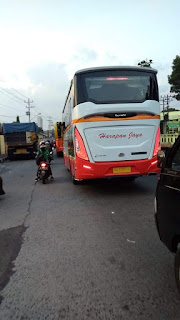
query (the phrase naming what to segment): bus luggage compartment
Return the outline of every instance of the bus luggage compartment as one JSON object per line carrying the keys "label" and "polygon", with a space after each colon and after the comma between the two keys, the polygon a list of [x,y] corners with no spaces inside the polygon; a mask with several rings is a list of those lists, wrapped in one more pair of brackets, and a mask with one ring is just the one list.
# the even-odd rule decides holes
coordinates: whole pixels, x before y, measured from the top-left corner
{"label": "bus luggage compartment", "polygon": [[84,133],[89,151],[94,162],[122,161],[131,160],[139,160],[152,158],[153,154],[155,137],[157,129],[157,127],[154,123],[154,125],[119,125],[107,126],[91,127],[84,129]]}

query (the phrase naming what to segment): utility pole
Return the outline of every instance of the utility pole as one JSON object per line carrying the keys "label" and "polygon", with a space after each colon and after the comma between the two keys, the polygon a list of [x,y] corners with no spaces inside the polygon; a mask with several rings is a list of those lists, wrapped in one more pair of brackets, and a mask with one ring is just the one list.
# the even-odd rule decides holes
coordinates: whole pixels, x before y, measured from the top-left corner
{"label": "utility pole", "polygon": [[30,106],[32,105],[30,104],[34,102],[29,100],[31,99],[28,98],[28,101],[23,101],[28,104],[27,105],[26,107],[28,110],[26,113],[27,116],[28,114],[29,118],[29,123],[30,121],[31,108],[34,108],[34,106]]}
{"label": "utility pole", "polygon": [[[167,132],[167,124],[169,120],[169,103],[171,100],[172,96],[167,94],[168,95],[165,95],[161,96],[161,100],[159,101],[162,101],[163,111],[163,133],[166,134]],[[166,107],[165,109],[165,105],[166,103]],[[164,113],[167,112],[167,114]]]}

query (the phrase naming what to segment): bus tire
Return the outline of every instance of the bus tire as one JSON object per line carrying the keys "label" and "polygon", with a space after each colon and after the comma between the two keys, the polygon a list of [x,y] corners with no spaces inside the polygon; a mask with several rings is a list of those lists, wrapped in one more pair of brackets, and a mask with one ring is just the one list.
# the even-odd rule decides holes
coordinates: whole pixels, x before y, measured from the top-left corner
{"label": "bus tire", "polygon": [[76,185],[80,184],[80,181],[76,180],[72,174],[71,178],[72,176],[72,181],[74,185]]}
{"label": "bus tire", "polygon": [[174,266],[175,278],[179,293],[180,293],[180,248],[179,248],[176,253],[175,255]]}

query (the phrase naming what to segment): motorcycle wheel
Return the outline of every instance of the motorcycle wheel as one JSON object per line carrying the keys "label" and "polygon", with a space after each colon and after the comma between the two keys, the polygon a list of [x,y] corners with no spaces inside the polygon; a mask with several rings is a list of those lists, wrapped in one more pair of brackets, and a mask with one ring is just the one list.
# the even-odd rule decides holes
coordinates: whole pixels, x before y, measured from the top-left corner
{"label": "motorcycle wheel", "polygon": [[46,181],[45,177],[42,177],[42,183],[45,184],[46,182]]}
{"label": "motorcycle wheel", "polygon": [[179,293],[180,293],[180,248],[179,248],[176,253],[175,255],[174,266],[175,278]]}

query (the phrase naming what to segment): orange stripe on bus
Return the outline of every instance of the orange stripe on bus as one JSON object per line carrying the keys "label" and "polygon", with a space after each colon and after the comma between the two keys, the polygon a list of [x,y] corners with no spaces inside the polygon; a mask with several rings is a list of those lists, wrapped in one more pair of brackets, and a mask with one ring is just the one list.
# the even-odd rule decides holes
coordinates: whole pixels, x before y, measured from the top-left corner
{"label": "orange stripe on bus", "polygon": [[96,122],[105,121],[103,122],[110,121],[119,121],[134,120],[138,120],[155,119],[160,119],[160,115],[152,115],[143,114],[132,117],[126,118],[112,118],[96,116],[98,117],[81,118],[79,119],[74,119],[71,123],[66,129],[64,132],[65,133],[69,130],[72,125],[76,123],[94,122]]}
{"label": "orange stripe on bus", "polygon": [[98,116],[96,117],[82,118],[73,120],[73,123],[86,122],[90,122],[107,121],[119,121],[134,120],[151,119],[160,119],[160,115],[154,115],[140,114],[142,115],[133,116],[135,117],[123,118],[114,118],[102,117]]}

